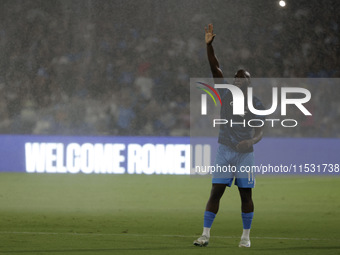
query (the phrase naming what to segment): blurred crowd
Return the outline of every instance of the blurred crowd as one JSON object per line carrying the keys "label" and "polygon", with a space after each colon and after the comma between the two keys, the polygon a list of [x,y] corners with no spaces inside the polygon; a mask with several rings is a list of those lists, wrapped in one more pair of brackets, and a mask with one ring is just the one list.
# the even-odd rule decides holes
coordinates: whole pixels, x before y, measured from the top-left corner
{"label": "blurred crowd", "polygon": [[[206,55],[204,40],[204,26],[213,21],[216,35],[214,46],[226,76],[232,76],[239,67],[248,68],[254,77],[294,77],[339,78],[339,20],[336,8],[322,6],[316,1],[311,1],[299,8],[281,10],[276,6],[271,10],[264,7],[266,0],[243,6],[236,6],[235,17],[226,15],[218,5],[212,5],[209,11],[192,8],[202,1],[121,1],[3,1],[0,14],[0,134],[114,135],[124,135],[185,136],[190,135],[190,77],[211,77]],[[321,86],[313,89],[312,94],[317,95],[310,106],[314,117],[303,121],[304,125],[290,133],[283,129],[267,129],[266,136],[303,136],[340,137],[340,107],[338,97],[340,90],[339,86]],[[239,15],[245,17],[238,20]]]}

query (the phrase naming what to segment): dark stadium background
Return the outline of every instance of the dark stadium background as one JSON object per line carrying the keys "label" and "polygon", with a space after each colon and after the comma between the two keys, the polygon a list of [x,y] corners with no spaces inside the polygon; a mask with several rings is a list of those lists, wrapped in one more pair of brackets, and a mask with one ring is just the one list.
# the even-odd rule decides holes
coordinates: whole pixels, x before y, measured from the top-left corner
{"label": "dark stadium background", "polygon": [[[0,134],[97,135],[188,136],[190,124],[189,99],[189,78],[194,77],[211,77],[206,57],[204,41],[204,26],[213,22],[217,35],[214,46],[226,77],[232,77],[238,67],[248,68],[253,77],[284,77],[323,77],[332,78],[339,77],[339,1],[288,1],[285,7],[281,8],[276,0],[256,1],[149,1],[102,1],[11,1],[1,0],[0,13]],[[266,131],[267,136],[290,136],[339,137],[340,133],[338,103],[339,85],[332,88],[319,88],[316,117],[322,127],[307,133],[303,129],[293,133]]]}

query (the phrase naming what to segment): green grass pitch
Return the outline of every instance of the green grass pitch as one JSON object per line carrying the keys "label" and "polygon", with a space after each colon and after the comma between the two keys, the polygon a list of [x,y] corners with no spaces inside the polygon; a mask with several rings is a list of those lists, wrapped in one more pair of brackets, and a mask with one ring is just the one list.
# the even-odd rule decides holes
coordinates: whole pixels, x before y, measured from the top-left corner
{"label": "green grass pitch", "polygon": [[251,234],[252,247],[250,249],[237,247],[242,230],[242,224],[240,214],[240,202],[236,186],[229,188],[222,199],[220,209],[211,231],[212,236],[208,247],[196,247],[192,245],[193,240],[201,234],[204,208],[210,192],[210,179],[186,176],[102,175],[78,175],[26,174],[0,173],[0,254],[156,254],[300,254],[340,254],[340,177],[311,177],[305,176],[265,177],[259,176],[254,191],[255,213]]}

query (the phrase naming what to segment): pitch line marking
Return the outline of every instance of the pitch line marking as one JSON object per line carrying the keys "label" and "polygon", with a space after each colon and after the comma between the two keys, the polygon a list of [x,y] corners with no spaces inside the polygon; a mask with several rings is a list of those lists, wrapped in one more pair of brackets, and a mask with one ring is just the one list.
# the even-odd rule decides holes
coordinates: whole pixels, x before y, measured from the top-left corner
{"label": "pitch line marking", "polygon": [[[80,233],[72,232],[68,233],[46,232],[20,232],[12,231],[14,232],[6,231],[0,231],[0,235],[8,234],[29,235],[62,235],[85,236],[126,236],[149,237],[174,237],[191,238],[195,238],[198,236],[182,235],[156,235],[142,234],[114,233]],[[340,241],[340,240],[336,239],[314,238],[307,238],[291,237],[293,238],[285,237],[259,237],[255,236],[250,238],[254,239],[258,239],[281,240],[285,240],[308,241]],[[238,239],[241,237],[235,236],[213,236],[213,238],[228,239]]]}

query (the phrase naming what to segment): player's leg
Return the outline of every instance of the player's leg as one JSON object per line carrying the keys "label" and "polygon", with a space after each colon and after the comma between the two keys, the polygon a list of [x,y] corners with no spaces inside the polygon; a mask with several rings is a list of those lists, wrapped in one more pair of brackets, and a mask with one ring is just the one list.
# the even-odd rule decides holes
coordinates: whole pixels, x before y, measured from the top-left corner
{"label": "player's leg", "polygon": [[222,171],[222,166],[228,166],[229,164],[231,153],[230,154],[231,149],[227,146],[220,144],[218,148],[216,157],[215,161],[216,171],[212,172],[212,186],[210,196],[208,201],[206,205],[206,209],[204,213],[204,221],[203,232],[201,237],[194,241],[194,245],[199,246],[204,246],[208,245],[210,236],[210,230],[214,220],[219,208],[220,200],[224,193],[226,186],[231,186],[233,179],[233,174],[228,172]]}
{"label": "player's leg", "polygon": [[227,184],[219,184],[213,183],[212,186],[211,193],[208,202],[207,202],[205,211],[204,216],[204,224],[203,231],[202,235],[206,235],[204,236],[210,237],[210,230],[216,215],[219,209],[220,201],[220,200],[224,193],[226,188]]}
{"label": "player's leg", "polygon": [[241,200],[241,214],[243,225],[243,231],[239,245],[239,247],[249,247],[251,245],[249,236],[251,227],[252,220],[254,215],[254,204],[252,198],[252,189],[255,185],[254,173],[248,170],[244,171],[246,166],[254,166],[254,158],[253,153],[242,153],[239,157],[238,170],[237,177],[235,183],[238,187],[239,192]]}
{"label": "player's leg", "polygon": [[252,188],[244,188],[238,187],[239,192],[241,200],[241,209],[242,213],[249,213],[254,211],[254,204],[252,198]]}
{"label": "player's leg", "polygon": [[204,213],[204,223],[202,236],[198,238],[198,239],[194,241],[194,245],[199,246],[207,246],[209,242],[210,234],[210,230],[216,215],[219,209],[220,200],[223,195],[227,185],[228,184],[214,183],[212,185],[210,196],[208,201],[206,205],[206,209]]}
{"label": "player's leg", "polygon": [[224,193],[227,185],[228,184],[214,183],[212,185],[210,196],[208,201],[206,205],[206,211],[212,212],[216,215],[219,209],[220,200]]}
{"label": "player's leg", "polygon": [[242,188],[238,187],[241,199],[242,223],[243,221],[243,231],[240,242],[239,247],[250,247],[250,237],[249,237],[251,226],[252,221],[254,213],[254,206],[252,198],[252,188]]}

